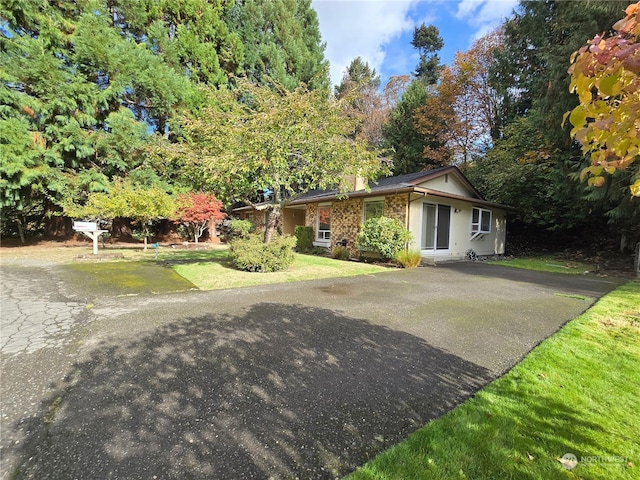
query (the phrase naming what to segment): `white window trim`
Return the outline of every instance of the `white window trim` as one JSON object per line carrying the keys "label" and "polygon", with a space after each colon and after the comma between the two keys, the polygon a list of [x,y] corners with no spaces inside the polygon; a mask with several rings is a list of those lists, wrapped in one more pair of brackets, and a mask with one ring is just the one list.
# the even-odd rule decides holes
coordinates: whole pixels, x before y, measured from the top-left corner
{"label": "white window trim", "polygon": [[[320,222],[319,212],[321,207],[329,207],[331,210],[331,203],[325,203],[321,204],[318,204],[318,207],[316,217],[316,226],[315,239],[312,243],[315,247],[320,247],[331,248],[331,230],[320,230],[319,226]],[[329,238],[324,238],[327,233],[329,234]],[[320,237],[321,232],[323,232],[323,238],[321,238]]]}
{"label": "white window trim", "polygon": [[[493,211],[479,207],[473,207],[472,212],[471,224],[471,228],[472,240],[482,235],[491,233],[491,226],[493,218]],[[483,230],[482,226],[483,222],[482,223],[484,213],[489,213],[489,225],[488,230]],[[473,222],[473,213],[477,210],[478,212],[478,222]]]}
{"label": "white window trim", "polygon": [[[420,248],[421,255],[427,255],[431,257],[438,256],[451,256],[451,247],[453,231],[453,216],[454,208],[452,205],[445,203],[439,203],[431,201],[424,201],[420,210],[420,227],[422,231],[424,223],[424,205],[431,205],[436,207],[437,215],[441,214],[438,209],[441,206],[449,207],[449,248],[445,249],[438,249],[436,244],[438,239],[434,236],[434,247],[430,249]],[[423,239],[420,237],[420,244],[422,244]],[[436,224],[439,218],[436,217]],[[425,234],[421,231],[421,235]]]}

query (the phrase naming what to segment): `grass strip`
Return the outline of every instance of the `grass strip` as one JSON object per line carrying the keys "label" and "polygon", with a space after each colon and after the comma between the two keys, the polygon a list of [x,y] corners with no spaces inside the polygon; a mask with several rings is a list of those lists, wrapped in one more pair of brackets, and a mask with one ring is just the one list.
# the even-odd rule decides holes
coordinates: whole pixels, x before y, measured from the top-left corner
{"label": "grass strip", "polygon": [[296,254],[294,264],[285,271],[268,273],[245,272],[233,268],[226,255],[218,257],[216,261],[187,262],[173,264],[173,268],[177,273],[197,286],[200,290],[210,290],[290,282],[326,278],[344,277],[377,273],[390,270],[387,267],[357,262],[342,261],[324,257],[309,255]]}
{"label": "grass strip", "polygon": [[597,268],[596,264],[591,264],[580,262],[562,260],[554,257],[534,257],[530,258],[525,257],[519,258],[496,260],[492,260],[491,263],[501,265],[537,271],[570,274],[585,274],[585,272],[594,272]]}
{"label": "grass strip", "polygon": [[[599,300],[594,306],[537,347],[515,368],[480,391],[472,398],[440,419],[431,422],[404,441],[383,453],[347,477],[348,480],[397,479],[634,479],[640,478],[640,421],[638,415],[638,394],[640,387],[640,281],[627,283]],[[571,463],[573,454],[578,463]]]}

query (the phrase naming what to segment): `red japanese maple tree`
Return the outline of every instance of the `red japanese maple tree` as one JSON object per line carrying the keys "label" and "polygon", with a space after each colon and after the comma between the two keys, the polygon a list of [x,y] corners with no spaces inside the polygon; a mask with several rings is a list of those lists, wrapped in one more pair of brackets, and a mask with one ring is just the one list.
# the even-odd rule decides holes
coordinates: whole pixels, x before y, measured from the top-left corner
{"label": "red japanese maple tree", "polygon": [[207,193],[190,193],[178,195],[178,208],[176,214],[176,219],[185,225],[196,243],[203,234],[207,227],[224,218],[227,215],[222,211],[223,205],[213,194]]}

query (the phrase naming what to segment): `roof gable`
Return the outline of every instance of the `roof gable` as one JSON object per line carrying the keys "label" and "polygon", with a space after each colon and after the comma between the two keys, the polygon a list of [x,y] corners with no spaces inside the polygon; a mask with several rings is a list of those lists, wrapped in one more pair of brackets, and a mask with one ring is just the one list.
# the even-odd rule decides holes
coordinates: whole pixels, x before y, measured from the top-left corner
{"label": "roof gable", "polygon": [[342,196],[349,197],[367,197],[405,192],[411,192],[449,196],[470,201],[477,200],[484,203],[488,203],[480,193],[468,180],[456,166],[449,166],[436,169],[397,176],[381,178],[376,182],[369,182],[369,191],[364,189],[345,193],[341,195],[336,190],[326,191],[314,191],[306,193],[293,201],[291,205],[303,204],[311,202],[330,201]]}
{"label": "roof gable", "polygon": [[370,182],[369,186],[372,192],[382,189],[414,187],[436,190],[477,199],[485,200],[480,193],[468,180],[457,167],[452,166],[435,169],[381,179],[376,182]]}

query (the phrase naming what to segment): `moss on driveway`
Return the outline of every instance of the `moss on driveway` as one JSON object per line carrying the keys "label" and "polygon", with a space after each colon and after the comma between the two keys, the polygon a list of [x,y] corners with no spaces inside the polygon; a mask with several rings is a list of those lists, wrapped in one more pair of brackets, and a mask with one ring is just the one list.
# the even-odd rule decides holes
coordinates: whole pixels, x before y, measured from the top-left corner
{"label": "moss on driveway", "polygon": [[60,267],[62,276],[69,287],[84,294],[94,296],[106,296],[133,295],[147,293],[163,293],[198,289],[195,285],[178,274],[170,267],[153,262],[115,262],[95,263],[87,263],[67,264]]}

